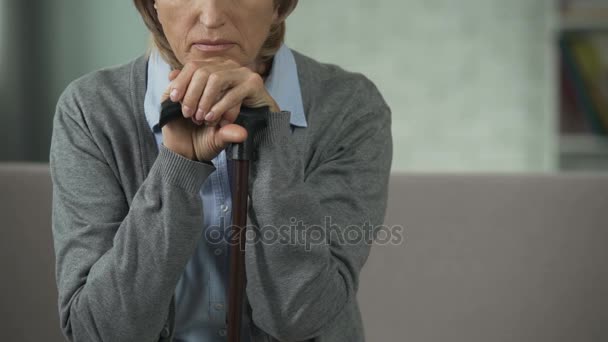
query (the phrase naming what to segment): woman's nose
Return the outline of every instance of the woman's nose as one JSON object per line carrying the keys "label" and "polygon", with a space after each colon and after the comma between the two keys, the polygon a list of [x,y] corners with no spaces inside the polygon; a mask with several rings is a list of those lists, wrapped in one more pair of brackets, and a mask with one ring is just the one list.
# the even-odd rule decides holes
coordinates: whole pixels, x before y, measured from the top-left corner
{"label": "woman's nose", "polygon": [[199,20],[205,27],[210,28],[215,28],[220,27],[224,25],[226,20],[226,12],[228,9],[228,3],[231,1],[221,0],[198,0],[200,11]]}

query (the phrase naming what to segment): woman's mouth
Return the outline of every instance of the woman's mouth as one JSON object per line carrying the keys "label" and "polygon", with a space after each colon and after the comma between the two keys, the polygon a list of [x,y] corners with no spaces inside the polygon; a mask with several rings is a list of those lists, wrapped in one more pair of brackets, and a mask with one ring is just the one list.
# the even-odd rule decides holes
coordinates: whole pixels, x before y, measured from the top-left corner
{"label": "woman's mouth", "polygon": [[199,42],[195,42],[193,45],[196,49],[207,52],[223,51],[227,50],[231,48],[235,45],[235,43],[228,41],[201,41]]}

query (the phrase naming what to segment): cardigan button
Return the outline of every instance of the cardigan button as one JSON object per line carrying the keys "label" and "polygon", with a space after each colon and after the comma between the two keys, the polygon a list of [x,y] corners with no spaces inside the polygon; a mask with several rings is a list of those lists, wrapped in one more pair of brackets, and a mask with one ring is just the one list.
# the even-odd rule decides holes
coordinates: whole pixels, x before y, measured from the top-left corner
{"label": "cardigan button", "polygon": [[162,330],[161,333],[161,337],[164,338],[168,338],[170,335],[170,331],[168,325],[165,325]]}

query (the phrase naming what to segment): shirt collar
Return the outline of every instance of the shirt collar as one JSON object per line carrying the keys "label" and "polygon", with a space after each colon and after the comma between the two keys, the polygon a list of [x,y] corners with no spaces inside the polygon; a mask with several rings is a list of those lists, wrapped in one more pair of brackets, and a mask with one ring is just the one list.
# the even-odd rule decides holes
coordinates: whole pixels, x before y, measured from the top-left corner
{"label": "shirt collar", "polygon": [[[267,90],[283,111],[288,111],[291,113],[290,120],[291,125],[301,127],[307,127],[307,122],[304,110],[300,84],[295,59],[291,50],[284,43],[274,56],[271,70],[265,82],[265,86]],[[158,132],[158,124],[161,106],[160,101],[162,94],[169,84],[168,75],[171,69],[169,65],[162,58],[155,48],[150,55],[148,63],[148,68],[147,87],[144,102],[144,107],[146,118],[151,128],[154,132]]]}

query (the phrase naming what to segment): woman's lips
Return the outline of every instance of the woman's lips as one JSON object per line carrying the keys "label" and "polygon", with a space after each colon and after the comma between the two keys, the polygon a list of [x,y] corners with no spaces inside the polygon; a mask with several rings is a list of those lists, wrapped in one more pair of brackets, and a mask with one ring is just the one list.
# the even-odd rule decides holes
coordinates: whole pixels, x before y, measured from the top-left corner
{"label": "woman's lips", "polygon": [[196,49],[198,49],[202,51],[210,52],[219,51],[223,51],[227,50],[231,48],[235,45],[234,43],[214,44],[207,44],[197,43],[193,45]]}

